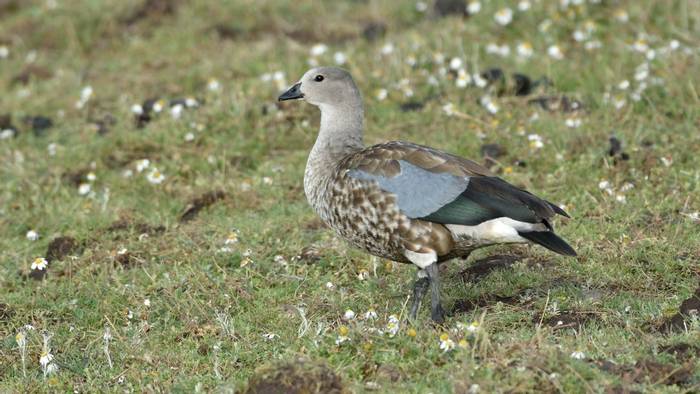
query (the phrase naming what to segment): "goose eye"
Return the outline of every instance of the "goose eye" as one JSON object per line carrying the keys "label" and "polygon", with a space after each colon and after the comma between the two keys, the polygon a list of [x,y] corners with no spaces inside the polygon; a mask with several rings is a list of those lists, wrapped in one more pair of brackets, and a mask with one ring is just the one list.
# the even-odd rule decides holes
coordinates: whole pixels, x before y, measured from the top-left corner
{"label": "goose eye", "polygon": [[324,80],[324,77],[321,75],[316,75],[314,79],[315,81],[320,82]]}

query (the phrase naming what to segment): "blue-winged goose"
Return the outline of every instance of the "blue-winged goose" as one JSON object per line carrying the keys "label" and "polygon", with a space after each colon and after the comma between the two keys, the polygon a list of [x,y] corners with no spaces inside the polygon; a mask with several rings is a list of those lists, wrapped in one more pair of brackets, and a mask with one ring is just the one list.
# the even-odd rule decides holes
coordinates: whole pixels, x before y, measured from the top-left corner
{"label": "blue-winged goose", "polygon": [[310,204],[323,221],[353,245],[373,255],[399,262],[415,264],[419,269],[410,314],[414,319],[429,285],[431,289],[431,316],[435,322],[444,322],[444,313],[440,303],[438,264],[456,257],[465,258],[475,249],[493,244],[533,242],[563,255],[576,256],[574,249],[554,233],[549,219],[558,214],[569,217],[558,206],[510,184],[475,162],[435,149],[403,141],[394,141],[367,147],[363,145],[363,103],[360,93],[348,71],[336,68],[321,67],[308,70],[298,82],[280,96],[279,100],[303,99],[321,109],[320,131],[307,162],[304,179],[304,190]]}

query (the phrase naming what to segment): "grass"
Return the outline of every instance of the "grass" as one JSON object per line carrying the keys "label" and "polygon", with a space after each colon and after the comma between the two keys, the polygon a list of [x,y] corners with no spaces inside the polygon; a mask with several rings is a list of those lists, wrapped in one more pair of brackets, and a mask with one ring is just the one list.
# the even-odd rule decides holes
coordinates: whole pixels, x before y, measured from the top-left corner
{"label": "grass", "polygon": [[[168,1],[167,0],[78,2],[11,1],[0,4],[0,44],[10,51],[0,62],[0,115],[7,113],[20,133],[0,143],[0,391],[226,391],[250,388],[261,393],[279,383],[309,391],[524,392],[539,390],[569,392],[690,392],[700,390],[700,325],[690,309],[697,309],[700,253],[698,226],[700,167],[700,110],[697,37],[700,32],[700,9],[694,1],[618,1],[561,8],[557,2],[535,1],[526,13],[505,1],[485,2],[477,15],[439,17],[417,11],[414,2]],[[536,246],[493,247],[444,267],[443,298],[451,314],[444,328],[432,325],[425,307],[414,325],[404,320],[414,269],[375,259],[348,247],[322,226],[308,207],[302,189],[303,168],[318,125],[318,111],[304,103],[276,104],[276,95],[308,69],[310,47],[321,42],[330,47],[316,61],[332,65],[334,52],[341,50],[367,101],[367,143],[403,138],[481,160],[480,146],[497,142],[505,152],[493,169],[510,181],[566,206],[573,219],[556,222],[558,232],[580,252],[577,260],[558,257]],[[478,102],[484,91],[478,87],[457,88],[452,74],[441,75],[434,54],[462,58],[471,73],[494,66],[554,82],[547,93],[575,98],[585,104],[578,129],[564,125],[573,114],[545,111],[527,103],[528,97],[493,97],[500,110],[492,116]],[[130,106],[151,98],[177,99],[192,96],[203,104],[173,120],[168,109],[138,129]],[[648,54],[630,48],[643,32],[656,57],[649,61],[648,87],[634,102],[635,73]],[[49,346],[60,371],[44,377],[39,362],[43,329],[54,333]],[[601,48],[589,51],[571,35],[591,19]],[[180,217],[199,197],[220,190],[226,195],[181,221]],[[26,323],[36,328],[27,333],[27,369],[24,377],[16,335]],[[493,14],[508,3],[514,10],[513,22],[505,28],[494,23]],[[53,127],[35,133],[23,118],[39,115],[52,118]],[[438,346],[444,332],[456,343],[465,337],[468,346],[444,353]],[[621,140],[628,160],[608,155],[610,134]],[[535,56],[520,61],[514,49],[521,39],[532,43]],[[43,279],[29,268],[35,257],[52,257]],[[485,53],[488,42],[510,45],[508,57]],[[390,314],[402,318],[395,337],[384,333]],[[151,184],[145,176],[156,166],[166,177],[161,184]],[[75,106],[84,87],[91,86],[94,93],[80,110]],[[559,61],[547,56],[547,48],[557,42],[565,56]],[[109,367],[102,339],[107,326],[111,331]],[[284,71],[284,81],[264,81],[262,74]],[[447,115],[442,107],[448,103],[469,118]],[[404,113],[399,105],[414,101],[423,107]],[[538,150],[527,138],[538,133],[544,143]],[[378,312],[376,321],[361,318],[370,307]],[[137,172],[137,161],[148,158],[151,168]],[[473,321],[480,323],[475,334],[462,328]],[[343,321],[347,308],[358,314],[355,320]],[[86,196],[77,193],[81,183],[92,185]],[[24,237],[30,229],[40,233],[36,242]],[[682,44],[678,50],[665,51],[672,39]],[[220,83],[219,91],[206,88],[213,77]],[[377,99],[377,89],[388,89],[386,100]],[[344,330],[351,340],[335,345]],[[618,88],[623,79],[632,82],[627,91]],[[606,179],[612,195],[598,187]],[[237,242],[225,243],[237,230]],[[630,20],[618,20],[623,10]]]}

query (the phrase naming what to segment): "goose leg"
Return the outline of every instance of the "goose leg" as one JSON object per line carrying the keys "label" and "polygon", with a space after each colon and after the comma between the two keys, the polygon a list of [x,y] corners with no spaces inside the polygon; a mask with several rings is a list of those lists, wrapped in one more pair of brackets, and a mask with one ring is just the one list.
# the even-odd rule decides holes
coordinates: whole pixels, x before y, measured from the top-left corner
{"label": "goose leg", "polygon": [[418,273],[418,277],[415,282],[414,287],[413,294],[413,298],[409,316],[411,320],[415,320],[423,299],[427,291],[429,283],[429,279],[424,271],[420,270]]}
{"label": "goose leg", "polygon": [[444,311],[441,305],[440,298],[440,287],[438,266],[437,263],[433,263],[426,267],[425,271],[427,274],[430,281],[431,293],[431,317],[435,322],[440,324],[444,322]]}

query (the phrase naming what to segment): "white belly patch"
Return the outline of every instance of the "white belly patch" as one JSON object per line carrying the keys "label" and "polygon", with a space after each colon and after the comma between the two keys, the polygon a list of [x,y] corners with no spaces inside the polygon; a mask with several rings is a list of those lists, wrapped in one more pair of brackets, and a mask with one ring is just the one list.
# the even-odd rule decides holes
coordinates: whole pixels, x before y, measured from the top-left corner
{"label": "white belly patch", "polygon": [[542,223],[535,224],[518,221],[505,217],[489,220],[474,226],[448,224],[444,225],[454,234],[461,237],[466,237],[486,243],[520,243],[529,241],[518,235],[518,231],[526,232],[531,231],[546,231],[545,227]]}

